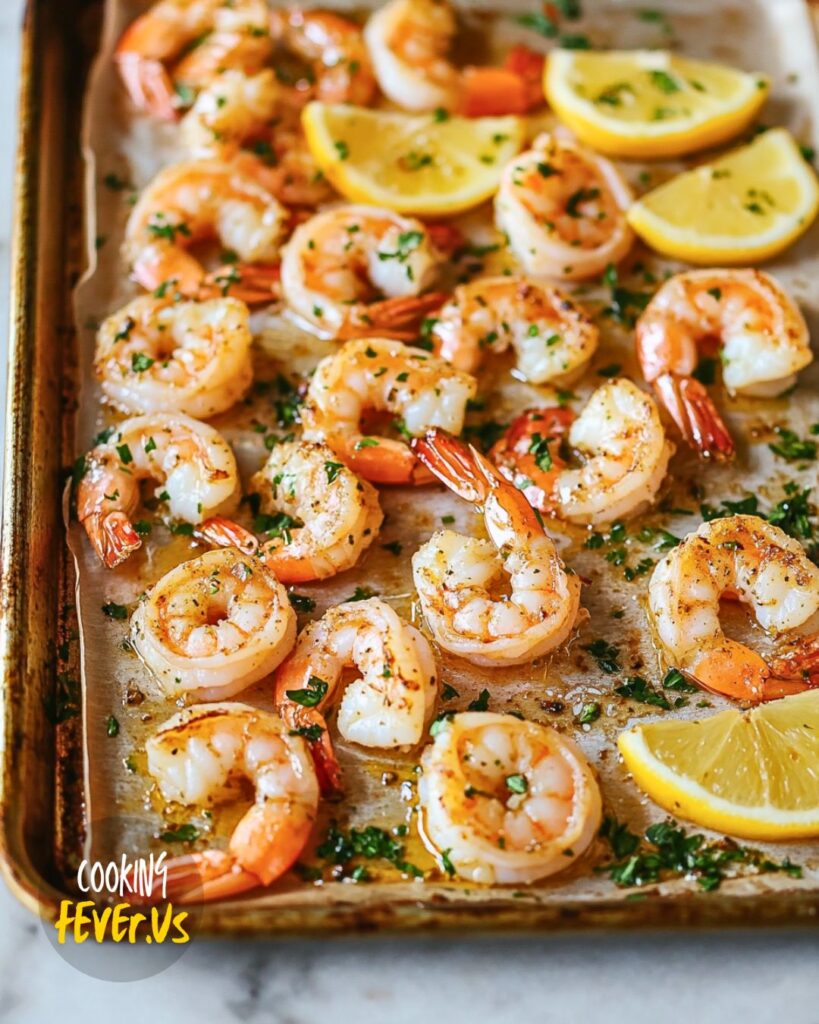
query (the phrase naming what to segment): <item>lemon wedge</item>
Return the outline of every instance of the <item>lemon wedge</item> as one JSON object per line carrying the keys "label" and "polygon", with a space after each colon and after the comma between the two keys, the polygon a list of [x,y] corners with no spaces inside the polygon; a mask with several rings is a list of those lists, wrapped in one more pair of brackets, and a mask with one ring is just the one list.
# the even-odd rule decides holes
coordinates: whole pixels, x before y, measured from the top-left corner
{"label": "lemon wedge", "polygon": [[374,204],[402,213],[437,215],[454,214],[479,204],[495,194],[504,165],[520,151],[524,136],[524,122],[516,117],[460,118],[442,113],[414,115],[312,101],[303,110],[302,121],[311,155],[332,184],[345,196],[354,201]]}
{"label": "lemon wedge", "polygon": [[583,142],[604,153],[624,157],[649,158],[681,155],[726,141],[743,130],[758,112],[768,94],[769,80],[761,74],[750,74],[727,66],[684,58],[662,50],[612,51],[604,52],[556,49],[549,55],[544,74],[544,91],[552,108]]}
{"label": "lemon wedge", "polygon": [[792,136],[783,128],[762,133],[748,145],[735,150],[720,159],[679,175],[645,195],[630,208],[627,218],[632,227],[652,248],[665,255],[698,264],[751,264],[773,257],[789,245],[811,225],[819,207],[819,190],[815,174],[803,158]]}
{"label": "lemon wedge", "polygon": [[666,720],[637,725],[618,736],[618,747],[638,786],[660,806],[703,827],[756,841],[819,837],[819,691],[807,692],[765,704],[747,712],[731,710],[697,721]]}

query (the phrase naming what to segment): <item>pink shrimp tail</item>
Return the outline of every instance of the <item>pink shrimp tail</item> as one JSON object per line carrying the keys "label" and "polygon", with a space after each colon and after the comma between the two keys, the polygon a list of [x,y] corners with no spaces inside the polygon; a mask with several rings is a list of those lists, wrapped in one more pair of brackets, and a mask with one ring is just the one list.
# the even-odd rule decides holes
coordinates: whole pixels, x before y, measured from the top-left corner
{"label": "pink shrimp tail", "polygon": [[116,54],[115,60],[122,81],[133,103],[138,109],[145,110],[159,118],[170,121],[177,120],[179,115],[174,103],[174,89],[164,66],[160,60],[146,58],[133,51],[123,50]]}
{"label": "pink shrimp tail", "polygon": [[148,892],[131,898],[131,902],[137,905],[149,905],[167,901],[182,905],[222,899],[237,895],[262,885],[260,878],[241,867],[229,853],[213,849],[172,858],[166,864],[165,888],[163,894],[162,875],[156,874],[152,889]]}
{"label": "pink shrimp tail", "polygon": [[470,502],[482,510],[491,494],[511,517],[522,526],[526,526],[535,533],[543,533],[543,527],[535,512],[523,494],[509,482],[491,462],[473,447],[436,428],[427,432],[425,437],[412,440],[412,448],[419,460],[452,491],[465,500]]}
{"label": "pink shrimp tail", "polygon": [[483,505],[490,491],[486,475],[478,471],[475,449],[442,430],[433,427],[423,438],[415,438],[411,443],[411,449],[422,464],[452,491],[465,500],[476,505]]}
{"label": "pink shrimp tail", "polygon": [[141,546],[142,542],[125,513],[118,510],[106,513],[93,513],[81,521],[93,547],[107,568],[114,568],[123,562],[136,550]]}
{"label": "pink shrimp tail", "polygon": [[343,793],[342,772],[327,727],[326,721],[318,706],[308,707],[299,704],[288,696],[288,692],[309,689],[308,682],[311,676],[311,666],[302,660],[291,656],[276,671],[274,689],[274,704],[283,721],[293,730],[305,730],[312,727],[322,730],[316,740],[307,740],[322,795],[326,798],[335,799]]}
{"label": "pink shrimp tail", "polygon": [[662,403],[677,425],[688,444],[704,457],[725,460],[734,456],[734,443],[726,426],[704,386],[694,378],[664,373],[654,380],[653,384]]}
{"label": "pink shrimp tail", "polygon": [[237,547],[243,554],[250,555],[256,554],[259,548],[258,540],[252,533],[233,521],[221,516],[214,516],[208,518],[195,527],[195,537],[215,547]]}
{"label": "pink shrimp tail", "polygon": [[343,326],[336,336],[341,340],[374,336],[391,338],[404,341],[411,341],[418,337],[418,328],[423,318],[440,308],[447,299],[447,294],[439,292],[433,292],[424,295],[394,297],[374,303],[366,307],[366,313],[353,313],[348,323]]}
{"label": "pink shrimp tail", "polygon": [[248,264],[238,263],[223,266],[205,275],[200,284],[197,297],[201,299],[219,297],[228,295],[241,300],[250,305],[269,303],[280,298],[280,264]]}
{"label": "pink shrimp tail", "polygon": [[366,480],[379,485],[392,486],[410,485],[414,486],[428,484],[434,480],[433,475],[418,461],[413,450],[401,441],[385,438],[379,439],[378,444],[372,446],[362,445],[363,435],[346,437],[337,437],[330,440],[330,444],[349,468]]}

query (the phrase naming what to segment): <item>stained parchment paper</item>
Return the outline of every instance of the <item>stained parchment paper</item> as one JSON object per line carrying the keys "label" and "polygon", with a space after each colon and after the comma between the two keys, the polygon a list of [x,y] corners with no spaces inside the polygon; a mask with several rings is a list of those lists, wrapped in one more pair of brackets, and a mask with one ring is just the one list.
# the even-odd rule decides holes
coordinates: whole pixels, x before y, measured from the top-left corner
{"label": "stained parchment paper", "polygon": [[[193,808],[163,807],[145,770],[144,743],[147,735],[179,707],[158,695],[147,671],[126,644],[127,622],[109,620],[100,609],[108,601],[133,607],[140,594],[173,566],[202,552],[188,537],[173,537],[159,524],[139,552],[114,572],[102,568],[75,521],[67,533],[77,570],[77,604],[80,613],[88,856],[105,861],[124,852],[181,851],[157,839],[162,829],[191,821],[202,831],[202,845],[223,845],[244,804],[207,817]],[[631,720],[651,718],[657,710],[612,694],[625,675],[642,675],[658,688],[662,675],[642,611],[648,574],[630,580],[599,551],[584,549],[585,530],[548,523],[569,564],[589,581],[582,594],[589,616],[571,643],[554,656],[520,668],[484,670],[440,653],[441,680],[460,694],[444,706],[461,710],[486,687],[492,711],[517,711],[575,737],[600,777],[606,808],[637,830],[665,815],[632,784],[616,754],[615,737]],[[98,430],[122,418],[105,406],[91,370],[96,324],[139,292],[119,251],[132,197],[167,163],[183,157],[176,127],[131,112],[110,58],[119,33],[144,5],[127,0],[111,0],[106,7],[103,42],[86,97],[83,145],[87,166],[88,272],[75,292],[82,378],[76,432],[78,453],[90,447]],[[643,3],[585,0],[585,20],[571,26],[599,47],[673,46],[689,56],[711,58],[771,75],[773,92],[760,117],[766,125],[787,125],[801,142],[819,147],[819,69],[809,16],[801,0],[688,0],[660,5],[668,17],[658,22],[639,18]],[[543,901],[594,900],[625,893],[592,868],[609,855],[601,841],[570,872],[521,891],[482,888],[446,880],[418,839],[415,818],[418,751],[398,755],[364,750],[338,740],[348,791],[343,803],[325,807],[314,835],[319,839],[330,816],[347,825],[409,826],[406,857],[430,873],[426,882],[408,881],[373,864],[375,883],[359,886],[340,881],[314,885],[289,875],[272,888],[243,897],[270,908],[342,899],[346,902],[382,898]],[[634,538],[642,524],[684,535],[700,524],[699,504],[756,493],[764,510],[782,499],[784,481],[815,485],[816,463],[801,471],[773,457],[766,446],[775,425],[787,425],[804,436],[809,424],[819,421],[819,373],[814,363],[790,398],[773,401],[732,401],[717,387],[716,398],[738,441],[738,456],[732,466],[702,465],[680,445],[660,496],[665,507],[692,510],[690,515],[653,512],[629,524],[628,565],[662,555]],[[380,537],[357,567],[327,582],[296,588],[316,600],[315,616],[367,585],[407,617],[421,623],[410,573],[410,555],[448,515],[457,531],[480,534],[483,524],[471,508],[439,487],[384,489],[380,495],[387,518]],[[275,307],[253,314],[256,381],[271,383],[279,372],[304,374],[336,346],[302,333]],[[275,430],[275,388],[261,386],[232,411],[210,421],[231,440],[246,479],[266,458],[259,423]],[[614,363],[639,382],[631,335],[603,314],[609,292],[597,284],[578,287],[577,297],[596,313],[603,337],[599,351],[570,403],[578,410],[603,378],[594,371]],[[768,268],[793,292],[819,338],[819,226],[815,226]],[[525,406],[555,404],[554,389],[530,387],[510,376],[511,361],[499,358],[478,375],[487,410],[472,418],[507,422]],[[803,880],[769,874],[725,882],[726,893],[819,886],[819,847],[814,843],[769,848],[775,858],[789,857],[806,867]],[[549,44],[510,18],[532,5],[504,2],[490,25],[493,46],[501,51],[517,40],[545,49]],[[680,162],[618,163],[637,193],[645,191],[644,170],[653,186],[713,153]],[[602,638],[620,648],[623,672],[606,676],[583,646]],[[496,242],[489,204],[457,220],[477,243]],[[709,694],[694,694],[685,707],[659,714],[690,718],[716,713],[729,703]],[[725,617],[727,631],[764,649],[764,638],[743,613],[728,610]],[[680,268],[637,245],[625,267],[640,265],[661,280],[664,272]],[[271,685],[266,680],[235,698],[270,707]],[[593,725],[579,726],[576,715],[586,701],[599,701],[603,714]],[[514,265],[510,256],[496,253],[481,260],[486,275]],[[494,5],[464,4],[476,21]],[[696,886],[681,879],[659,887],[663,892]],[[119,735],[108,737],[106,723],[111,714],[120,722]],[[128,186],[114,191],[103,182],[112,173]],[[404,546],[399,557],[380,546],[396,539]],[[624,269],[620,274],[629,287],[647,288]],[[552,123],[546,114],[531,129]]]}

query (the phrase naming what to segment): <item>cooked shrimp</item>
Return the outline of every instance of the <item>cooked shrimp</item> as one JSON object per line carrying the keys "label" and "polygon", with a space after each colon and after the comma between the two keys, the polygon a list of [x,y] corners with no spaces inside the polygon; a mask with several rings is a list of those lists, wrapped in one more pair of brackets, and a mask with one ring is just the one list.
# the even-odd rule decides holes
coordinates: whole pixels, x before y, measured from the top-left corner
{"label": "cooked shrimp", "polygon": [[564,457],[567,434],[576,417],[574,411],[565,407],[550,407],[541,409],[528,409],[516,417],[488,453],[490,460],[509,481],[522,492],[531,506],[541,512],[556,513],[555,486],[558,473],[569,465]]}
{"label": "cooked shrimp", "polygon": [[601,821],[601,794],[588,762],[575,744],[552,728],[508,715],[485,712],[465,712],[443,720],[433,742],[421,757],[422,773],[418,786],[422,838],[433,853],[446,854],[459,877],[469,881],[487,884],[526,884],[564,870],[582,855],[594,839]]}
{"label": "cooked shrimp", "polygon": [[606,382],[594,392],[579,416],[569,428],[568,444],[580,457],[582,464],[579,468],[565,467],[556,474],[555,489],[558,515],[565,520],[582,524],[597,524],[637,514],[652,503],[665,476],[674,447],[666,438],[657,407],[652,398],[627,379],[619,378]]}
{"label": "cooked shrimp", "polygon": [[519,53],[503,67],[472,67],[458,69],[446,58],[458,26],[454,10],[445,0],[391,0],[372,14],[363,30],[378,83],[386,96],[402,107],[412,110],[456,109],[470,116],[523,113],[544,101],[541,84],[543,59],[527,51],[536,62],[537,71],[533,74],[531,59],[524,64]]}
{"label": "cooked shrimp", "polygon": [[[597,524],[635,515],[652,503],[665,476],[674,447],[666,438],[657,407],[652,398],[627,379],[609,380],[594,392],[578,418],[561,416],[562,410],[526,411],[510,428],[511,436],[494,447],[500,471],[526,493],[527,499],[539,509],[578,524]],[[556,450],[564,436],[566,443],[582,464],[576,468],[568,465]]]}
{"label": "cooked shrimp", "polygon": [[333,190],[313,159],[297,122],[290,124],[283,88],[269,68],[249,77],[239,71],[226,71],[200,92],[193,106],[182,121],[181,132],[186,146],[193,157],[229,160],[285,205],[314,207],[332,198]]}
{"label": "cooked shrimp", "polygon": [[234,549],[228,548],[208,552],[184,563],[165,574],[148,592],[131,617],[131,642],[138,654],[154,674],[163,693],[170,698],[189,694],[201,699],[228,698],[270,674],[288,654],[296,637],[296,616],[283,586],[265,565]]}
{"label": "cooked shrimp", "polygon": [[[276,536],[262,545],[258,555],[281,581],[289,584],[328,578],[353,566],[376,537],[383,519],[376,490],[336,459],[335,453],[325,445],[306,441],[296,441],[276,445],[264,467],[251,478],[250,489],[260,496],[262,512],[276,514]],[[233,523],[221,517],[215,517],[202,524],[197,534],[217,544],[235,545],[244,532]],[[244,538],[248,548],[256,541],[251,533]]]}
{"label": "cooked shrimp", "polygon": [[194,158],[231,157],[246,140],[271,134],[280,114],[282,99],[281,87],[271,69],[264,69],[252,76],[236,70],[227,70],[216,76],[208,86],[200,91],[193,105],[182,120],[180,128],[183,143]]}
{"label": "cooked shrimp", "polygon": [[796,304],[774,279],[758,270],[717,269],[684,272],[671,278],[658,290],[636,325],[637,352],[645,379],[651,384],[688,443],[704,456],[730,457],[735,449],[729,432],[703,385],[692,376],[699,361],[698,347],[710,341],[720,347],[724,386],[729,393],[761,398],[779,395],[794,385],[797,373],[813,360],[806,323]]}
{"label": "cooked shrimp", "polygon": [[461,370],[474,373],[486,352],[502,352],[511,345],[516,350],[518,371],[531,383],[569,384],[582,375],[597,347],[598,331],[589,317],[563,292],[521,277],[500,276],[475,280],[456,288],[453,297],[437,314],[431,334],[439,355]]}
{"label": "cooked shrimp", "polygon": [[269,29],[269,14],[265,0],[160,0],[125,29],[116,47],[115,61],[133,103],[138,107],[166,119],[174,119],[180,106],[186,105],[184,98],[193,90],[207,84],[211,78],[227,67],[239,68],[249,73],[258,70],[270,56],[272,46]]}
{"label": "cooked shrimp", "polygon": [[281,270],[282,293],[289,308],[312,330],[324,337],[340,339],[377,335],[413,340],[422,317],[442,304],[444,297],[441,293],[421,294],[432,281],[442,258],[421,221],[372,206],[348,205],[320,212],[298,227],[283,250]]}
{"label": "cooked shrimp", "polygon": [[440,427],[456,434],[462,430],[468,400],[474,396],[477,384],[473,377],[456,370],[439,358],[396,341],[372,338],[347,342],[338,352],[320,362],[311,381],[301,415],[307,439],[324,441],[353,471],[367,480],[383,484],[425,483],[432,479],[404,442],[382,436],[372,436],[364,432],[361,421],[367,413],[389,413],[396,417],[399,428],[404,436],[417,436],[432,427]]}
{"label": "cooked shrimp", "polygon": [[340,771],[324,714],[346,670],[356,668],[361,675],[345,685],[337,716],[338,730],[345,739],[366,747],[394,749],[417,745],[435,706],[437,673],[429,642],[380,598],[370,599],[342,604],[327,611],[322,618],[309,624],[302,632],[291,655],[278,669],[275,683],[276,705],[287,725],[309,736],[323,791],[329,792],[340,788]]}
{"label": "cooked shrimp", "polygon": [[569,281],[593,276],[621,260],[630,249],[634,236],[626,220],[626,212],[632,200],[631,190],[612,163],[574,142],[545,133],[536,138],[531,149],[514,158],[504,170],[495,200],[496,224],[509,238],[509,245],[526,273]]}
{"label": "cooked shrimp", "polygon": [[[146,188],[130,215],[126,228],[124,252],[131,263],[135,279],[146,289],[171,288],[182,295],[200,298],[228,294],[252,303],[272,301],[279,278],[279,243],[285,226],[286,212],[277,199],[248,172],[247,164],[214,160],[182,162],[162,169]],[[215,236],[226,250],[235,254],[236,261],[208,274],[198,259],[186,250],[189,245]]]}
{"label": "cooked shrimp", "polygon": [[124,420],[108,440],[94,448],[85,458],[85,471],[76,488],[77,515],[97,553],[107,567],[112,569],[123,561],[143,543],[130,520],[140,502],[140,482],[150,479],[167,495],[168,509],[172,517],[194,524],[219,511],[229,512],[238,504],[239,480],[235,458],[229,445],[215,429],[186,416],[158,413]]}
{"label": "cooked shrimp", "polygon": [[[538,517],[525,498],[476,450],[439,431],[432,431],[412,444],[417,457],[456,494],[475,504],[482,513],[489,540],[463,536],[449,530],[439,530],[412,556],[413,576],[423,611],[435,639],[445,649],[479,665],[502,666],[526,663],[560,646],[570,634],[579,614],[580,580],[566,569]],[[503,571],[509,576],[510,594],[496,597],[498,581]]]}
{"label": "cooked shrimp", "polygon": [[94,368],[107,399],[124,412],[151,413],[174,411],[201,418],[208,418],[227,410],[243,397],[252,380],[251,343],[248,308],[242,302],[228,297],[197,302],[175,302],[171,297],[159,298],[144,296],[134,300],[104,321],[98,332]]}
{"label": "cooked shrimp", "polygon": [[360,27],[350,20],[330,11],[291,9],[271,12],[270,21],[273,38],[311,66],[310,82],[299,83],[299,91],[304,100],[316,99],[329,103],[349,103],[366,107],[374,98],[376,83]]}
{"label": "cooked shrimp", "polygon": [[724,597],[736,598],[748,605],[760,627],[776,636],[792,635],[819,610],[819,569],[808,558],[800,543],[764,520],[750,515],[734,515],[702,524],[656,566],[649,584],[648,599],[649,614],[663,662],[683,672],[702,687],[732,698],[752,703],[779,697],[819,685],[819,636],[795,637],[787,654],[768,663],[749,647],[724,635],[719,620],[719,600]]}
{"label": "cooked shrimp", "polygon": [[[147,767],[166,802],[206,808],[238,796],[238,781],[246,778],[254,789],[254,802],[232,831],[226,851],[210,850],[172,858],[167,863],[166,899],[180,904],[235,896],[249,889],[270,885],[294,864],[307,843],[317,813],[319,794],[315,772],[304,740],[288,731],[278,716],[240,703],[224,702],[192,706],[171,717],[146,741]],[[155,901],[161,894],[153,893],[148,896]]]}

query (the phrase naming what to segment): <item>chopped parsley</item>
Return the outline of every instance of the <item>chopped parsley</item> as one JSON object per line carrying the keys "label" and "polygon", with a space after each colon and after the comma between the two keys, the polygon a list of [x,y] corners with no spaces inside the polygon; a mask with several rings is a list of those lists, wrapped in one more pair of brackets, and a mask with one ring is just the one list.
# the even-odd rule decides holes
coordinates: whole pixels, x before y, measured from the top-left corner
{"label": "chopped parsley", "polygon": [[609,643],[603,639],[597,639],[582,648],[592,655],[601,671],[607,674],[615,674],[621,670],[621,666],[619,660],[620,652],[618,647]]}
{"label": "chopped parsley", "polygon": [[344,869],[344,873],[358,881],[370,880],[366,870],[355,876],[356,867],[350,869],[350,864],[357,856],[369,860],[385,860],[402,873],[414,877],[424,877],[421,869],[406,860],[404,845],[383,829],[375,826],[368,826],[360,830],[353,827],[346,833],[338,827],[338,823],[334,820],[330,824],[322,843],[317,847],[316,854],[319,858]]}
{"label": "chopped parsley", "polygon": [[671,705],[667,698],[652,688],[646,679],[640,676],[626,677],[625,682],[613,690],[617,694],[640,703],[658,707],[665,710],[671,710]]}
{"label": "chopped parsley", "polygon": [[680,86],[676,79],[663,70],[659,69],[653,69],[648,72],[651,84],[665,94],[672,94],[681,91]]}
{"label": "chopped parsley", "polygon": [[608,264],[603,276],[603,282],[610,290],[610,305],[604,309],[604,314],[611,317],[617,322],[629,328],[634,327],[638,315],[646,308],[651,297],[650,293],[630,290],[619,284],[618,272],[614,264]]}
{"label": "chopped parsley", "polygon": [[744,865],[756,873],[783,872],[794,878],[802,878],[802,868],[787,858],[780,862],[772,860],[760,851],[741,846],[729,838],[709,843],[702,834],[689,834],[671,819],[648,826],[643,837],[631,832],[627,827],[612,816],[604,818],[599,835],[608,842],[615,859],[603,868],[618,887],[639,887],[672,878],[694,878],[701,889],[707,892],[718,888],[724,879],[735,875],[728,865]]}
{"label": "chopped parsley", "polygon": [[485,688],[480,691],[479,697],[469,703],[467,710],[482,712],[488,710],[490,693]]}
{"label": "chopped parsley", "polygon": [[128,618],[127,606],[122,605],[110,602],[103,605],[102,608],[103,613],[110,619],[122,621]]}
{"label": "chopped parsley", "polygon": [[315,609],[316,601],[309,596],[290,591],[288,594],[288,598],[291,605],[297,612],[311,612]]}
{"label": "chopped parsley", "polygon": [[817,442],[806,439],[800,439],[796,433],[788,429],[777,427],[775,431],[779,438],[777,443],[771,443],[767,446],[775,454],[789,461],[809,460],[814,461],[817,456]]}
{"label": "chopped parsley", "polygon": [[169,843],[182,842],[187,843],[192,842],[198,839],[200,835],[199,830],[192,824],[188,823],[180,826],[174,829],[169,829],[164,831],[159,834],[159,839],[164,842]]}
{"label": "chopped parsley", "polygon": [[329,688],[328,683],[317,676],[311,675],[308,679],[307,688],[296,690],[289,690],[285,691],[288,698],[295,703],[307,708],[312,708],[317,706],[326,695]]}

